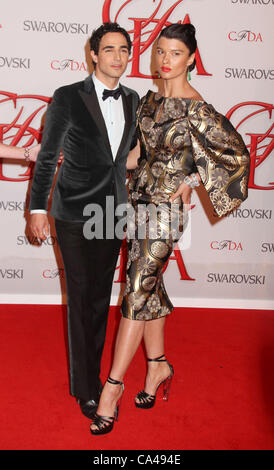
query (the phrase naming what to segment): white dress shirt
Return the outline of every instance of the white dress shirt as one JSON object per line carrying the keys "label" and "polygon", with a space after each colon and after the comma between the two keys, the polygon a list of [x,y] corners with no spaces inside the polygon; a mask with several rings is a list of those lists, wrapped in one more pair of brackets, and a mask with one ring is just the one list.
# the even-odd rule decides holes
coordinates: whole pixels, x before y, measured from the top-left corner
{"label": "white dress shirt", "polygon": [[[120,144],[124,129],[125,122],[123,106],[122,97],[120,96],[116,101],[112,96],[103,101],[103,93],[104,89],[111,90],[98,79],[94,73],[92,76],[98,100],[100,107],[106,126],[108,135],[113,157],[115,160],[117,153]],[[119,84],[115,87],[118,88]]]}
{"label": "white dress shirt", "polygon": [[[120,96],[116,101],[113,97],[109,97],[103,101],[103,93],[104,89],[110,89],[100,81],[95,75],[95,73],[93,73],[92,77],[99,104],[106,126],[110,144],[112,152],[113,160],[115,160],[117,153],[122,137],[124,129],[125,122],[123,106],[122,97]],[[47,211],[42,209],[30,210],[30,214],[38,213],[42,213],[46,215]],[[120,86],[118,84],[116,88]]]}

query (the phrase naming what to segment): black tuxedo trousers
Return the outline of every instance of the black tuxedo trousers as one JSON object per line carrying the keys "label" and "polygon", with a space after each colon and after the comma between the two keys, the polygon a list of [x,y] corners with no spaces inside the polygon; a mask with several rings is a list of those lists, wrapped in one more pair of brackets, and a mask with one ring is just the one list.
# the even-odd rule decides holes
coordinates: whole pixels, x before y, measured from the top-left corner
{"label": "black tuxedo trousers", "polygon": [[67,289],[67,309],[69,358],[70,394],[85,401],[92,399],[98,401],[100,388],[100,378],[99,380],[101,358],[104,345],[110,300],[113,278],[121,244],[121,239],[96,239],[88,240],[83,235],[83,223],[66,221],[55,219],[56,232],[64,264]]}

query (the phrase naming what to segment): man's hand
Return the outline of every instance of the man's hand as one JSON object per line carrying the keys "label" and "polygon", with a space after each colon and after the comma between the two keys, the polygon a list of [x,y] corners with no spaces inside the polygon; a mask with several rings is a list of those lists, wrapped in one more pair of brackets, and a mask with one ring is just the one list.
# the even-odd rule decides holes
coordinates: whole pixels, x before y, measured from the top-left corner
{"label": "man's hand", "polygon": [[32,233],[37,239],[44,240],[49,236],[49,225],[48,218],[46,214],[37,213],[35,214],[31,214],[30,218],[30,222],[29,226]]}

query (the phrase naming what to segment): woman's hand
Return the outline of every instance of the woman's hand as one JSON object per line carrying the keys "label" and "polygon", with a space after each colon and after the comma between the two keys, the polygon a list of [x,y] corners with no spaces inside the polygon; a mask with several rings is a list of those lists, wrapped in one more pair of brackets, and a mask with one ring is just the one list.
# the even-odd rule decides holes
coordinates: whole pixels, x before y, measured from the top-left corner
{"label": "woman's hand", "polygon": [[131,170],[135,169],[138,165],[138,160],[140,156],[140,145],[139,141],[137,141],[137,145],[130,151],[128,155],[127,160],[126,166],[127,170]]}
{"label": "woman's hand", "polygon": [[[184,205],[185,205],[185,209],[186,211],[190,209],[192,189],[189,185],[184,182],[178,187],[178,188],[176,192],[171,197],[169,202],[173,202],[176,198],[181,197],[181,199]],[[195,177],[193,179],[192,176],[194,173],[187,178],[193,181],[191,182],[195,182],[195,179],[196,179],[196,182],[200,183],[201,179],[199,173],[195,173],[196,178]],[[195,184],[196,187],[199,184]]]}
{"label": "woman's hand", "polygon": [[[41,146],[41,144],[38,144],[30,148],[29,149],[29,160],[33,162],[36,162],[38,154],[40,150]],[[60,152],[58,162],[58,164],[60,164],[62,163],[64,159],[64,156],[61,150]]]}
{"label": "woman's hand", "polygon": [[183,182],[178,188],[176,192],[170,197],[169,201],[172,202],[179,197],[181,197],[181,199],[185,207],[185,210],[188,210],[190,208],[191,200],[192,188],[185,183]]}
{"label": "woman's hand", "polygon": [[62,164],[63,160],[64,160],[64,156],[62,151],[60,151],[58,162],[59,165]]}
{"label": "woman's hand", "polygon": [[33,162],[37,161],[36,160],[41,147],[41,144],[38,144],[30,148],[29,149],[29,160]]}

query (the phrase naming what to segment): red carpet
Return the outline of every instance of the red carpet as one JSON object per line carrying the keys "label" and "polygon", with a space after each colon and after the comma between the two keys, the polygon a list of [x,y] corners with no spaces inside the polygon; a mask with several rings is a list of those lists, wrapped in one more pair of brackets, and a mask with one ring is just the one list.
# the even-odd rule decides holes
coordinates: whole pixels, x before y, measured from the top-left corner
{"label": "red carpet", "polygon": [[[169,403],[164,403],[159,398],[153,410],[137,410],[133,404],[133,397],[143,384],[145,369],[143,350],[139,350],[125,378],[125,389],[119,422],[115,424],[113,432],[106,436],[91,436],[89,430],[89,420],[80,413],[77,403],[68,393],[67,359],[65,341],[65,308],[58,306],[1,306],[0,307],[0,347],[1,367],[0,398],[1,414],[0,449],[167,449],[274,449],[274,315],[272,311],[177,309],[167,321],[167,348],[169,361],[174,365],[175,373]],[[110,364],[112,339],[119,317],[117,309],[111,308],[108,332],[102,367],[102,379],[106,378]]]}

